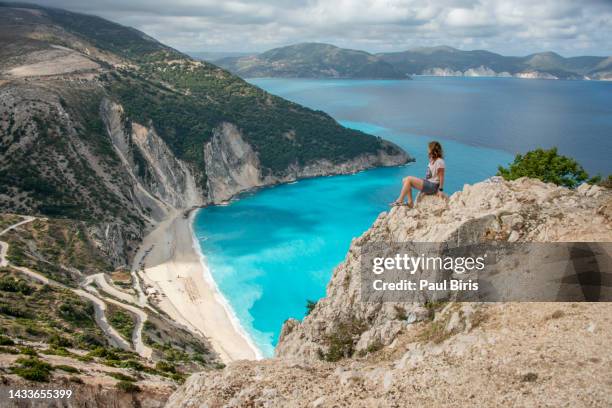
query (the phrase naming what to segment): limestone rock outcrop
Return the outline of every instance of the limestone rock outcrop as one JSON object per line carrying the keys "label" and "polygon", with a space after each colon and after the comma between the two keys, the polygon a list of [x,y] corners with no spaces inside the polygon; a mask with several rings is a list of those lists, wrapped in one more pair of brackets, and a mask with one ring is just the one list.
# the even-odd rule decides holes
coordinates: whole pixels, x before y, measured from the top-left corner
{"label": "limestone rock outcrop", "polygon": [[[304,165],[292,164],[283,171],[271,174],[262,167],[258,155],[250,144],[244,138],[240,130],[233,124],[225,122],[216,128],[210,141],[206,143],[204,147],[205,169],[207,180],[208,201],[212,203],[221,203],[244,191],[259,187],[290,182],[303,178],[341,174],[349,174],[380,166],[396,166],[414,160],[400,149],[389,149],[390,153],[384,148],[374,153],[361,155],[349,160],[335,163],[322,159]],[[385,146],[391,146],[391,142],[383,142]]]}
{"label": "limestone rock outcrop", "polygon": [[289,320],[283,329],[276,350],[276,356],[316,359],[326,350],[329,336],[359,321],[362,327],[353,327],[357,352],[379,345],[388,345],[395,339],[396,335],[413,322],[425,319],[428,314],[421,303],[364,303],[360,297],[360,249],[368,243],[429,242],[447,242],[464,243],[484,240],[538,242],[610,241],[612,237],[612,223],[610,219],[610,206],[612,202],[612,192],[601,187],[584,184],[575,190],[544,183],[538,180],[525,178],[510,182],[497,177],[474,185],[465,185],[463,190],[453,194],[447,202],[439,197],[423,196],[412,210],[407,207],[396,207],[380,215],[369,230],[353,241],[346,258],[335,270],[327,288],[327,296],[319,301],[313,311],[301,322]]}
{"label": "limestone rock outcrop", "polygon": [[176,208],[187,208],[205,203],[203,189],[198,186],[196,180],[198,173],[185,162],[178,159],[152,126],[147,126],[134,122],[127,121],[122,105],[107,99],[103,99],[100,109],[100,114],[113,145],[132,180],[131,194],[133,201],[139,205],[142,217],[153,222],[163,219],[169,209]]}

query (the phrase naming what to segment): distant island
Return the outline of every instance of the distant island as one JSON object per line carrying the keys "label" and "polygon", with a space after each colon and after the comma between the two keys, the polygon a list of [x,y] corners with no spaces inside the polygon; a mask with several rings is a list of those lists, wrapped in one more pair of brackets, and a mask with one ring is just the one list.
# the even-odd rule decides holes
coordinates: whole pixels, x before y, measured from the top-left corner
{"label": "distant island", "polygon": [[[405,79],[410,77],[391,64],[383,60],[378,56],[363,51],[340,48],[330,44],[314,43],[303,43],[285,47],[273,49],[260,54],[238,57],[226,57],[213,62],[242,77],[277,77],[300,78],[336,78],[359,79]],[[196,59],[198,55],[193,55]]]}
{"label": "distant island", "polygon": [[[483,50],[464,51],[446,46],[414,48],[406,51],[372,54],[365,51],[346,49],[323,43],[303,43],[270,50],[260,54],[225,57],[210,61],[242,77],[330,78],[363,79],[407,79],[414,75],[488,77],[504,77],[557,79],[612,80],[612,57],[590,56],[582,56],[565,58],[557,53],[549,52],[536,53],[521,57],[513,56],[506,56]],[[202,53],[191,53],[196,58],[201,58]]]}

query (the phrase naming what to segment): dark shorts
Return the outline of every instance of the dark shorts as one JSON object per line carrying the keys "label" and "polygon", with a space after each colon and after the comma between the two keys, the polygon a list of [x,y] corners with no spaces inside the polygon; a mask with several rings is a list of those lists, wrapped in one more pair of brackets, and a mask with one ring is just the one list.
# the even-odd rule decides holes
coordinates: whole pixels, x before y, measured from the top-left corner
{"label": "dark shorts", "polygon": [[439,184],[435,183],[432,182],[424,179],[423,182],[423,186],[422,193],[427,194],[435,194],[438,192]]}

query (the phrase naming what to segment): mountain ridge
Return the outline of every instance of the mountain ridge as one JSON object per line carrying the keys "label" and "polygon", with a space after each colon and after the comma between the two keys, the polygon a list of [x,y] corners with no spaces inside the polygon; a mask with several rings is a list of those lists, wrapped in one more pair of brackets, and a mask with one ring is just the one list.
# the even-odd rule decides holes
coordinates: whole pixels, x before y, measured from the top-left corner
{"label": "mountain ridge", "polygon": [[406,75],[398,71],[389,64],[364,51],[340,48],[330,44],[316,43],[301,43],[294,45],[277,48],[253,56],[241,57],[230,57],[215,61],[221,66],[246,77],[274,76],[316,78],[322,77],[331,78],[386,79],[406,79]]}
{"label": "mountain ridge", "polygon": [[[570,57],[566,58],[552,51],[535,53],[524,56],[506,56],[486,50],[460,50],[449,46],[419,47],[397,52],[369,53],[364,51],[344,49],[326,43],[302,43],[269,50],[263,53],[244,57],[228,57],[216,61],[219,65],[243,77],[291,77],[324,78],[361,78],[361,75],[355,75],[359,61],[350,61],[350,52],[357,52],[369,61],[370,66],[374,61],[386,63],[393,68],[393,75],[389,74],[385,76],[369,75],[368,79],[395,79],[417,75],[452,76],[512,76],[522,78],[568,79],[584,79],[607,80],[612,79],[612,70],[599,66],[610,57],[584,56]],[[353,65],[353,72],[344,71],[344,75],[339,75],[337,70],[332,70],[333,64],[329,64],[328,71],[314,69],[331,51],[345,50],[343,65]],[[307,46],[311,49],[309,54],[303,55],[300,50]],[[274,57],[279,53],[283,58]]]}

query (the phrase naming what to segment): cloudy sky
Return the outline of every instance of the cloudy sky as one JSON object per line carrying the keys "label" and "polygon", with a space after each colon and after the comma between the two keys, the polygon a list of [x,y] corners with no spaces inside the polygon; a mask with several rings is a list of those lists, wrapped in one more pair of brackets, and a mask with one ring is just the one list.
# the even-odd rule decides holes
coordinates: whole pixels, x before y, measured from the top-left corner
{"label": "cloudy sky", "polygon": [[419,46],[448,45],[463,49],[486,49],[509,55],[524,55],[534,52],[552,50],[567,56],[582,55],[612,55],[612,0],[439,0],[435,1],[415,0],[266,0],[259,1],[239,0],[95,0],[28,0],[37,3],[98,15],[123,24],[135,27],[169,45],[183,51],[225,51],[258,52],[279,46],[308,41],[327,42],[341,46],[366,50],[371,52],[397,51]]}

